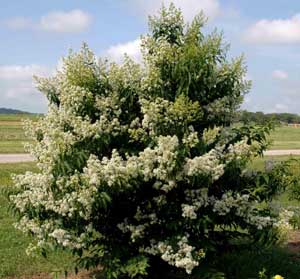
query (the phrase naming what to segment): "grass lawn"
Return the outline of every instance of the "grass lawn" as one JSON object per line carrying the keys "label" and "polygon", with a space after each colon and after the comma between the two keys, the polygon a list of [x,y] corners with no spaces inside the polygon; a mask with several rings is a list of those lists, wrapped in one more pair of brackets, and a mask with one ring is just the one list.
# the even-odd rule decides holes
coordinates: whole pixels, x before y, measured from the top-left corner
{"label": "grass lawn", "polygon": [[22,119],[30,119],[35,120],[39,117],[36,115],[27,114],[7,115],[0,115],[0,153],[24,153],[24,142],[29,142],[25,135],[22,125]]}
{"label": "grass lawn", "polygon": [[[8,202],[5,196],[0,192],[0,278],[6,278],[10,277],[19,278],[24,275],[28,278],[32,278],[31,274],[43,273],[48,274],[53,274],[58,271],[62,272],[72,266],[72,257],[68,254],[64,252],[57,252],[50,255],[48,259],[41,257],[30,257],[26,255],[25,250],[32,239],[26,236],[21,232],[15,229],[13,224],[17,221],[8,210]],[[11,179],[10,177],[11,173],[22,173],[28,170],[36,170],[34,163],[21,163],[17,164],[0,164],[0,190],[4,187],[11,187]],[[39,278],[46,278],[46,276],[42,277]]]}
{"label": "grass lawn", "polygon": [[289,159],[300,159],[300,156],[284,155],[282,156],[267,156],[255,158],[252,162],[252,163],[249,164],[249,168],[260,170],[262,170],[265,168],[267,160],[268,161],[280,162],[285,161]]}
{"label": "grass lawn", "polygon": [[269,138],[272,142],[272,144],[269,149],[300,149],[300,128],[297,128],[285,126],[279,126],[281,127],[277,127],[271,134]]}
{"label": "grass lawn", "polygon": [[[300,170],[300,156],[266,156],[262,158],[256,158],[250,165],[249,163],[249,168],[257,170],[264,170],[266,166],[266,161],[282,162],[290,159],[294,159],[299,160],[299,162],[297,162],[293,163],[292,167],[294,172],[299,174]],[[294,207],[294,206],[298,207],[300,206],[300,202],[295,200],[291,200],[288,195],[289,194],[285,192],[276,197],[273,203],[275,203],[283,207]]]}

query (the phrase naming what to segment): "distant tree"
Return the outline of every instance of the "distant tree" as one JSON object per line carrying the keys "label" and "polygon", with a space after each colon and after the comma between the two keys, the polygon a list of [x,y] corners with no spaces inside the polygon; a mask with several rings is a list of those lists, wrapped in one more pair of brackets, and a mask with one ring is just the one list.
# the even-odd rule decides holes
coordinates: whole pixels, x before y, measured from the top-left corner
{"label": "distant tree", "polygon": [[273,113],[265,114],[262,112],[251,112],[243,110],[236,115],[235,122],[252,123],[262,124],[266,124],[268,122],[272,122],[281,123],[279,122],[286,123],[300,123],[300,115],[289,113]]}
{"label": "distant tree", "polygon": [[0,114],[27,114],[29,113],[24,111],[12,109],[6,108],[0,108]]}

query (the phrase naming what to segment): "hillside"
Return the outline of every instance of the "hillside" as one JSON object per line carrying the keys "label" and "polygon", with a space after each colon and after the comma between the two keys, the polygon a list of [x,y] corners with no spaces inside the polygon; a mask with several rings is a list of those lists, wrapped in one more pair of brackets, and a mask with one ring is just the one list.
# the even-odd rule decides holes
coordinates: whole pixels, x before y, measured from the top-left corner
{"label": "hillside", "polygon": [[20,110],[5,108],[0,108],[0,114],[29,114],[29,112],[25,112]]}

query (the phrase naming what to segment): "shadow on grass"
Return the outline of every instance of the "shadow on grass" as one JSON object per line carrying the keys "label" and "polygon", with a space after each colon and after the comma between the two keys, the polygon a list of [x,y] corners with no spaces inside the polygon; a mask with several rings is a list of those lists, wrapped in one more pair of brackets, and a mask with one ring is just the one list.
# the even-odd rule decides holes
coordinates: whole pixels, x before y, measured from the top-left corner
{"label": "shadow on grass", "polygon": [[[258,279],[259,271],[266,270],[266,275],[270,278],[275,275],[279,274],[285,278],[290,279],[300,279],[300,260],[296,254],[291,252],[286,248],[280,247],[273,247],[269,249],[260,250],[255,249],[251,250],[237,251],[229,254],[225,254],[219,259],[212,263],[205,265],[205,263],[199,267],[197,275],[195,275],[194,279],[210,279],[214,278],[239,279]],[[208,273],[215,274],[215,276],[210,275]]]}

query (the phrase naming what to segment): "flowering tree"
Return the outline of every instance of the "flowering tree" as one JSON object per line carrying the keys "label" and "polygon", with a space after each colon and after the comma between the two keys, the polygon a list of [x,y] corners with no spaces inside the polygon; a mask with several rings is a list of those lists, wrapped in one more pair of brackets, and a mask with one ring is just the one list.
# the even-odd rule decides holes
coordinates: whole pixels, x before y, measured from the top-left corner
{"label": "flowering tree", "polygon": [[205,36],[201,31],[205,21],[203,15],[199,15],[188,25],[183,22],[182,13],[172,5],[168,9],[163,7],[159,16],[150,18],[150,34],[142,39],[143,62],[139,65],[125,56],[123,64],[109,63],[95,58],[94,54],[84,45],[79,53],[71,53],[64,61],[63,68],[52,78],[37,78],[39,90],[45,94],[49,101],[48,114],[38,122],[29,124],[27,130],[36,143],[29,149],[36,158],[40,172],[16,176],[14,181],[19,191],[11,198],[20,217],[19,228],[36,236],[35,247],[43,250],[53,246],[63,247],[78,255],[80,265],[86,267],[103,265],[107,278],[152,277],[159,272],[178,270],[191,274],[196,267],[200,268],[203,261],[211,258],[241,236],[253,242],[263,238],[273,228],[273,220],[267,207],[257,206],[257,203],[271,197],[278,183],[277,178],[262,180],[259,173],[255,176],[245,173],[246,163],[254,156],[261,153],[265,146],[265,130],[252,127],[231,127],[230,123],[250,84],[244,79],[245,69],[242,57],[228,61],[226,54],[228,47],[223,44],[221,35],[216,32]]}

